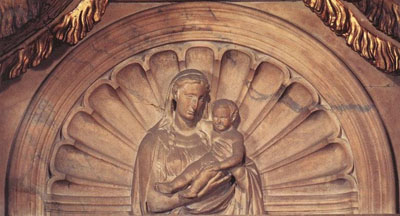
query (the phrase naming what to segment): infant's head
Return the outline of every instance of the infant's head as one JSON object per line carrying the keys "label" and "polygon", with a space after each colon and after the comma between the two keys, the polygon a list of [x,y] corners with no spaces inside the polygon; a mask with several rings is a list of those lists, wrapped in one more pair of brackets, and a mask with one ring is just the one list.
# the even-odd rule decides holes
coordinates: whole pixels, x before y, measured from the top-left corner
{"label": "infant's head", "polygon": [[219,99],[213,103],[212,110],[213,124],[214,130],[221,132],[229,129],[235,121],[238,115],[238,108],[236,104],[232,101],[227,99]]}

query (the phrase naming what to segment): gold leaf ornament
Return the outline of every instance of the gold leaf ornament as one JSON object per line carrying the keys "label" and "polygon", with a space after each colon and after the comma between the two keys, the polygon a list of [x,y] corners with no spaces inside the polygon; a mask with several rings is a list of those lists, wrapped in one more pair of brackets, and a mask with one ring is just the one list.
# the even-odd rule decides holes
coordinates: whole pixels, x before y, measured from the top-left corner
{"label": "gold leaf ornament", "polygon": [[308,7],[321,18],[325,25],[329,26],[331,30],[335,32],[336,34],[344,37],[348,45],[355,51],[368,60],[371,64],[387,73],[399,72],[400,67],[399,62],[399,55],[400,51],[399,48],[390,42],[380,38],[374,35],[361,25],[351,10],[345,7],[342,1],[338,0],[303,0],[304,4]]}
{"label": "gold leaf ornament", "polygon": [[62,21],[53,28],[53,32],[56,38],[60,40],[68,43],[73,45],[77,43],[86,36],[87,32],[89,32],[93,27],[94,23],[100,21],[101,17],[104,13],[108,2],[108,0],[82,0],[79,4],[74,10],[65,15]]}
{"label": "gold leaf ornament", "polygon": [[32,41],[23,44],[11,52],[5,55],[2,58],[0,62],[0,73],[3,80],[12,79],[16,78],[27,71],[27,68],[38,66],[44,59],[48,58],[52,51],[53,47],[53,43],[55,38],[73,45],[77,43],[86,36],[87,32],[91,30],[96,22],[100,21],[101,17],[104,13],[109,0],[82,0],[75,9],[65,15],[60,22],[56,22],[50,30],[46,30],[42,33],[38,33]]}
{"label": "gold leaf ornament", "polygon": [[8,77],[10,80],[19,76],[23,73],[25,73],[28,67],[34,67],[40,64],[42,60],[46,59],[51,54],[53,46],[53,35],[48,32],[46,32],[40,36],[40,38],[25,47],[21,49],[10,58],[14,58],[16,62],[14,66],[10,70]]}
{"label": "gold leaf ornament", "polygon": [[352,0],[353,4],[361,11],[376,28],[388,35],[398,40],[400,39],[400,8],[396,0],[361,0],[356,1]]}

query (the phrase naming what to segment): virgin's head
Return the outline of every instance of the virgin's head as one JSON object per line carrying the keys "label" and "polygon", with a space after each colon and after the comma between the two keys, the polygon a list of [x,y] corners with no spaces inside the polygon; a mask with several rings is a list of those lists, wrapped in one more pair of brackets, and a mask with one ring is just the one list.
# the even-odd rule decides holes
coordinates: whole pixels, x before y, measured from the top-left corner
{"label": "virgin's head", "polygon": [[197,70],[193,69],[188,69],[178,73],[172,80],[170,84],[169,89],[168,95],[166,101],[166,110],[164,118],[166,117],[172,119],[173,115],[177,116],[182,119],[186,121],[198,121],[202,117],[205,106],[209,100],[209,94],[210,88],[208,80],[206,76],[201,72]]}

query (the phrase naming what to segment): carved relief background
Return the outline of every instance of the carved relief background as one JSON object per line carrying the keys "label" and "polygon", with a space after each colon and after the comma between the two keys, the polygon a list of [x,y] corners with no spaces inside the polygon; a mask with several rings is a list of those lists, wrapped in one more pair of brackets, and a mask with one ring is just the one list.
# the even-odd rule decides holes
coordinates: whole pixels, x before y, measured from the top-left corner
{"label": "carved relief background", "polygon": [[224,43],[196,42],[162,46],[131,57],[117,65],[89,88],[71,111],[62,129],[61,140],[56,143],[50,167],[51,175],[47,188],[48,197],[46,207],[46,211],[79,212],[93,211],[118,212],[129,212],[131,203],[130,195],[135,157],[139,143],[147,131],[160,119],[165,95],[172,77],[178,72],[187,68],[196,68],[206,73],[211,83],[211,99],[227,98],[236,101],[240,108],[241,122],[239,129],[245,136],[245,143],[248,156],[255,161],[261,175],[264,195],[265,209],[268,213],[312,213],[358,213],[358,192],[356,179],[353,175],[353,159],[346,136],[337,119],[332,113],[329,106],[310,84],[294,71],[274,58],[251,49]]}
{"label": "carved relief background", "polygon": [[[19,212],[18,204],[30,198],[34,204],[25,212],[86,214],[90,212],[108,214],[114,213],[129,214],[131,210],[131,186],[136,153],[139,142],[145,134],[160,118],[168,85],[175,74],[185,69],[194,68],[206,73],[211,83],[211,100],[226,98],[233,100],[239,105],[241,118],[239,130],[245,137],[246,154],[254,160],[262,177],[264,205],[267,213],[347,213],[388,212],[393,210],[393,184],[382,184],[392,178],[387,147],[387,138],[376,111],[371,106],[370,100],[350,71],[334,54],[316,40],[292,25],[271,15],[240,6],[220,3],[189,3],[160,7],[127,17],[109,26],[80,45],[59,64],[36,95],[32,102],[16,139],[16,146],[9,176],[10,212]],[[366,111],[354,113],[346,109],[353,106]],[[369,131],[359,130],[367,125],[373,125]],[[29,165],[21,160],[32,161]],[[26,187],[35,193],[26,192]],[[380,163],[369,162],[377,159]],[[240,15],[232,17],[233,12]]]}

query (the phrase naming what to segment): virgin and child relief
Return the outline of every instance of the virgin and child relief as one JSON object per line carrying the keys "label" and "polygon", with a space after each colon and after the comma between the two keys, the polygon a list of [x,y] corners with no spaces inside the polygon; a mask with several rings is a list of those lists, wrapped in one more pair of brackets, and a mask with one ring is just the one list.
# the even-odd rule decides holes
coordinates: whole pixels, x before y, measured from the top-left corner
{"label": "virgin and child relief", "polygon": [[[338,212],[357,213],[357,185],[353,173],[353,163],[348,142],[337,121],[323,100],[310,84],[282,63],[254,50],[235,45],[203,42],[189,42],[180,44],[162,46],[131,57],[116,66],[89,87],[81,99],[71,111],[62,129],[63,136],[56,146],[50,168],[51,174],[48,187],[49,199],[45,202],[48,209],[62,209],[66,211],[125,212],[129,214],[170,213],[185,214],[252,214],[292,212],[293,207],[298,212],[322,212],[326,209],[338,208]],[[79,197],[80,202],[72,207],[69,202],[70,197]],[[318,205],[326,200],[326,204]]]}

